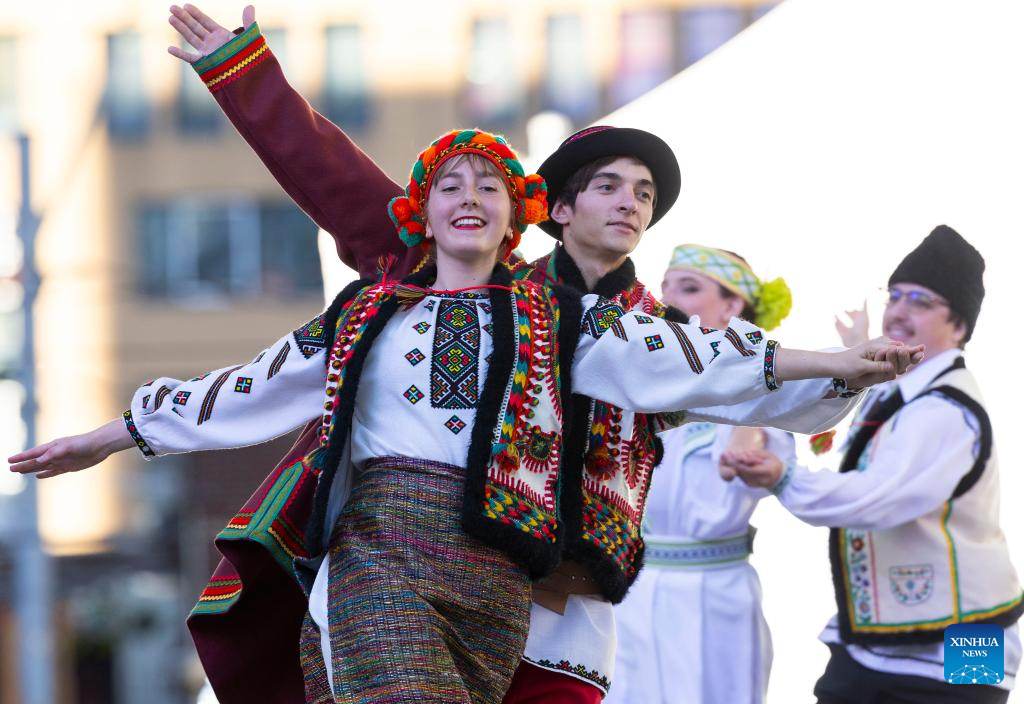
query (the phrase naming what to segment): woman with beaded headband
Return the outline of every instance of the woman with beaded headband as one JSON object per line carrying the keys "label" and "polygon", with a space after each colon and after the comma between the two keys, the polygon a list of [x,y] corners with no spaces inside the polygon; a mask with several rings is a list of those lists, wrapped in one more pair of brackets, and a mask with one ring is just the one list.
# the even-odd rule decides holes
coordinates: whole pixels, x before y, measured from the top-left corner
{"label": "woman with beaded headband", "polygon": [[83,434],[53,441],[11,457],[12,470],[47,477],[92,466],[114,452],[134,445],[146,456],[254,444],[321,417],[318,448],[272,477],[220,535],[222,541],[244,541],[265,551],[284,574],[297,576],[309,598],[301,631],[302,670],[307,701],[372,702],[500,703],[512,677],[527,637],[531,580],[550,574],[560,560],[562,530],[558,486],[570,375],[574,391],[626,408],[650,412],[687,410],[688,417],[722,419],[732,412],[714,404],[741,404],[744,415],[769,421],[783,413],[772,392],[786,379],[889,377],[908,365],[916,351],[874,341],[843,355],[780,349],[753,325],[734,318],[724,330],[705,330],[629,312],[591,295],[581,299],[567,289],[514,280],[501,257],[513,247],[526,226],[547,216],[544,180],[525,172],[504,139],[479,130],[457,130],[442,136],[417,157],[406,192],[387,207],[396,227],[409,246],[433,246],[433,261],[401,282],[388,278],[356,281],[341,292],[327,310],[260,353],[253,361],[183,381],[161,377],[139,388],[122,420]]}
{"label": "woman with beaded headband", "polygon": [[[652,479],[645,517],[646,566],[624,601],[615,608],[620,640],[616,666],[617,680],[606,701],[615,704],[642,704],[682,701],[702,702],[706,704],[763,703],[772,659],[771,638],[761,608],[761,588],[756,572],[748,560],[755,531],[748,522],[759,500],[769,493],[732,480],[733,474],[718,463],[723,450],[767,446],[782,457],[794,457],[795,444],[791,433],[769,428],[743,428],[703,422],[671,430],[660,435],[665,447],[664,461]],[[766,282],[758,278],[745,259],[734,253],[694,244],[676,246],[662,284],[662,301],[699,317],[701,326],[724,327],[735,315],[751,321],[767,331],[777,327],[791,310],[791,291],[781,278]],[[686,678],[674,674],[686,670]]]}

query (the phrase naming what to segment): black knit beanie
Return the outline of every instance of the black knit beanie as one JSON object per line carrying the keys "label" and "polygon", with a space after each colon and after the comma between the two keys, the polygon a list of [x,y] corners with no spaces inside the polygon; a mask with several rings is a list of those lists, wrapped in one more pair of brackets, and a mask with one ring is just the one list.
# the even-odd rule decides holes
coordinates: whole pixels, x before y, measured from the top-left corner
{"label": "black knit beanie", "polygon": [[983,275],[985,264],[982,255],[959,234],[949,226],[939,225],[896,267],[889,279],[889,285],[900,283],[911,283],[926,287],[948,300],[951,309],[964,318],[967,330],[964,342],[970,339],[978,317],[984,296]]}

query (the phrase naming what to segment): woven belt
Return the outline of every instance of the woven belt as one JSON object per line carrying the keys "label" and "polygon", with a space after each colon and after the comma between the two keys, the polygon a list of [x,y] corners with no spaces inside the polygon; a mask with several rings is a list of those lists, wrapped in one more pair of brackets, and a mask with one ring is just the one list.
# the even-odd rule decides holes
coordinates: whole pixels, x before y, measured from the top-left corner
{"label": "woven belt", "polygon": [[725,564],[745,561],[753,551],[753,541],[756,529],[751,526],[747,533],[732,537],[709,541],[680,541],[664,540],[653,538],[645,540],[644,565],[649,566],[666,568],[681,567],[694,567]]}

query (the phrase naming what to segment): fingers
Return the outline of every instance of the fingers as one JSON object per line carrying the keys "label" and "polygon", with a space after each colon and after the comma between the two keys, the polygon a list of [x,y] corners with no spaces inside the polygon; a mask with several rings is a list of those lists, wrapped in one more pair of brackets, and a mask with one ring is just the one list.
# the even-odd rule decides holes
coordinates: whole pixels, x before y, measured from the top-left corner
{"label": "fingers", "polygon": [[208,32],[213,32],[219,30],[225,29],[209,17],[194,5],[187,4],[183,7],[201,27]]}
{"label": "fingers", "polygon": [[168,20],[169,24],[192,46],[198,49],[202,46],[203,41],[180,17],[175,11],[181,12],[180,8],[172,7],[172,15]]}
{"label": "fingers", "polygon": [[201,58],[201,54],[189,52],[187,52],[175,46],[169,46],[167,50],[169,54],[190,64],[193,64]]}
{"label": "fingers", "polygon": [[36,459],[47,451],[54,443],[54,440],[22,451],[11,456],[8,459],[9,464],[12,464],[25,461],[25,460]]}
{"label": "fingers", "polygon": [[209,32],[199,20],[198,14],[202,14],[194,5],[186,4],[182,9],[181,13],[177,15],[181,21],[185,23],[191,31],[199,37],[204,38]]}
{"label": "fingers", "polygon": [[243,10],[242,21],[244,29],[247,29],[255,23],[255,8],[251,5],[247,5]]}

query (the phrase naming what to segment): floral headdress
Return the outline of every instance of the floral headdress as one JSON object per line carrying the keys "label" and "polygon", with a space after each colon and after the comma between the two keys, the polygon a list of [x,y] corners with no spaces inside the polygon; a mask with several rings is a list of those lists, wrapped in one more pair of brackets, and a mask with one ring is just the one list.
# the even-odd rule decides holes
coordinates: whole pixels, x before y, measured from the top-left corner
{"label": "floral headdress", "polygon": [[669,269],[688,269],[709,277],[744,300],[754,308],[756,318],[753,322],[768,331],[778,326],[790,312],[792,305],[791,291],[782,277],[766,282],[761,281],[746,262],[736,256],[721,250],[694,244],[683,244],[673,250]]}
{"label": "floral headdress", "polygon": [[474,154],[485,158],[495,165],[503,176],[514,203],[514,231],[509,251],[518,246],[522,233],[528,225],[544,221],[548,217],[547,188],[543,178],[536,174],[526,175],[516,154],[503,137],[477,129],[453,130],[440,137],[419,155],[411,170],[410,179],[403,196],[392,199],[388,206],[389,214],[402,240],[410,247],[421,244],[425,238],[426,219],[424,212],[433,177],[441,164],[452,157],[462,154]]}

